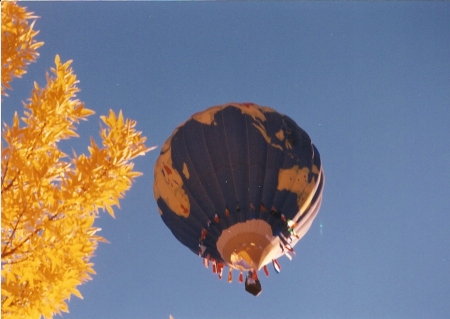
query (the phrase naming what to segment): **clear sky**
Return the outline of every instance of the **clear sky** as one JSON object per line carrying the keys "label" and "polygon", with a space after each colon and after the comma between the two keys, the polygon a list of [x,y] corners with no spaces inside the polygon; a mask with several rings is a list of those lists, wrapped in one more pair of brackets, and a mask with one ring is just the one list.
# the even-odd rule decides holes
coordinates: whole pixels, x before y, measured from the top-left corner
{"label": "clear sky", "polygon": [[443,2],[397,2],[393,3],[313,2],[216,3],[140,2],[80,3],[27,2],[23,4],[40,16],[35,28],[41,31],[37,38],[46,44],[39,49],[41,56],[25,77],[12,82],[13,91],[2,102],[2,121],[11,123],[13,110],[23,111],[21,101],[29,97],[34,79],[44,86],[45,71],[54,66],[54,56],[59,53],[63,62],[71,58],[82,89],[78,97],[97,113],[79,126],[80,138],[65,146],[86,153],[89,136],[98,137],[100,117],[110,108],[138,121],[138,129],[148,137],[148,145],[162,145],[176,127],[194,113],[211,106],[232,101],[251,102],[272,107],[294,119],[311,137],[321,154],[326,180],[322,209],[310,230],[297,246],[293,261],[281,257],[281,273],[277,275],[271,268],[269,278],[262,277],[263,293],[256,298],[245,292],[242,284],[220,280],[202,265],[202,260],[178,242],[161,220],[153,196],[153,168],[159,149],[136,160],[136,169],[143,173],[122,202],[114,220],[104,212],[96,223],[110,244],[100,244],[93,260],[97,274],[92,281],[79,288],[85,299],[72,298],[65,319],[168,318],[171,313],[175,319],[222,318],[350,318],[441,319],[450,317],[450,4]]}

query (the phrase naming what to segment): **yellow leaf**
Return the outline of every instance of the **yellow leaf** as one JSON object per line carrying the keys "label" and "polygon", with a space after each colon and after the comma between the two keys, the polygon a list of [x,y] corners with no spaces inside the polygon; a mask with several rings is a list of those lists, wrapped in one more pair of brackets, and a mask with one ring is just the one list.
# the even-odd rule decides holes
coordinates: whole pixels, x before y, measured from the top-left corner
{"label": "yellow leaf", "polygon": [[111,206],[107,205],[106,208],[106,209],[110,215],[114,218],[115,218],[114,212]]}
{"label": "yellow leaf", "polygon": [[123,115],[121,110],[119,113],[118,122],[118,124],[117,125],[120,130],[124,125],[124,120]]}
{"label": "yellow leaf", "polygon": [[84,299],[82,295],[81,294],[78,289],[74,288],[72,290],[72,294],[74,294],[76,296],[81,299]]}
{"label": "yellow leaf", "polygon": [[[2,310],[6,310],[6,308],[8,308],[14,300],[13,296],[9,296],[2,304]],[[2,295],[3,297],[3,293],[2,291]]]}
{"label": "yellow leaf", "polygon": [[80,114],[82,118],[84,118],[91,115],[95,114],[96,113],[92,110],[85,108],[83,108]]}
{"label": "yellow leaf", "polygon": [[59,306],[59,310],[60,310],[67,313],[69,312],[68,309],[67,304],[64,302],[62,302]]}

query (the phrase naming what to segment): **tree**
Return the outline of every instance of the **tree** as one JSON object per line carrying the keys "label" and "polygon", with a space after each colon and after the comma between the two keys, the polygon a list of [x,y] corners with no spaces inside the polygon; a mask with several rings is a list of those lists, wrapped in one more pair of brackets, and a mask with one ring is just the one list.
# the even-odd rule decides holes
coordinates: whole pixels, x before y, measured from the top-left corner
{"label": "tree", "polygon": [[1,51],[2,64],[1,75],[2,85],[1,94],[7,96],[6,89],[11,89],[9,84],[14,77],[20,77],[27,72],[25,67],[30,63],[35,61],[36,57],[39,55],[36,50],[43,45],[43,42],[35,42],[34,37],[40,32],[32,30],[36,20],[29,24],[28,20],[38,18],[31,12],[27,12],[26,9],[17,5],[13,2],[2,2],[1,11],[2,9],[2,35],[1,42],[2,46]]}
{"label": "tree", "polygon": [[[4,123],[2,149],[1,201],[2,207],[2,311],[2,318],[51,318],[55,313],[68,312],[66,301],[73,294],[82,298],[77,286],[89,280],[94,272],[91,260],[99,241],[105,241],[96,233],[100,230],[93,225],[101,207],[114,217],[113,205],[119,206],[119,201],[140,173],[133,170],[132,160],[152,149],[145,146],[145,138],[135,128],[136,122],[124,118],[121,111],[117,116],[111,109],[108,116],[100,116],[104,124],[100,131],[102,145],[97,145],[91,137],[88,155],[66,155],[57,146],[61,140],[78,136],[75,131],[78,123],[94,113],[76,98],[78,82],[69,61],[62,63],[56,54],[55,66],[47,76],[47,84],[42,88],[35,82],[21,122],[16,111],[11,127]],[[14,3],[2,1],[2,95],[5,89],[10,89],[9,83],[12,79],[25,73],[25,65],[34,61],[38,55],[36,49],[43,44],[32,39],[38,33],[33,30],[34,21],[29,25],[27,19],[37,18]]]}

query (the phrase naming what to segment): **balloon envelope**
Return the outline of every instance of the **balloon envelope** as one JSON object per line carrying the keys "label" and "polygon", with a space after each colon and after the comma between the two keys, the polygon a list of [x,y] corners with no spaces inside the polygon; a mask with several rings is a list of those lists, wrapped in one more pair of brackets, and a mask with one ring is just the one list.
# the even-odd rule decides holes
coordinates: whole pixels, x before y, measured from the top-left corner
{"label": "balloon envelope", "polygon": [[155,166],[154,194],[162,219],[177,239],[195,253],[211,260],[216,264],[241,270],[257,270],[281,256],[291,254],[296,243],[308,230],[320,207],[324,182],[324,176],[319,153],[308,135],[292,119],[269,108],[250,103],[231,103],[213,107],[194,115],[175,129],[171,137],[165,142]]}

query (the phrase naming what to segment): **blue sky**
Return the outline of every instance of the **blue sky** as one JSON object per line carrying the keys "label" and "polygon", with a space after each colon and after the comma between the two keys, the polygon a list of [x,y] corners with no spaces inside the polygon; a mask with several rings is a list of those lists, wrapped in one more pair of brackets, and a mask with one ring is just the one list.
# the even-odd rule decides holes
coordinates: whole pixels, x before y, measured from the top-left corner
{"label": "blue sky", "polygon": [[11,123],[14,110],[22,111],[21,101],[29,97],[34,79],[43,86],[46,71],[53,66],[56,53],[65,61],[73,58],[73,68],[80,81],[80,99],[97,113],[79,127],[80,138],[63,146],[84,153],[90,136],[98,138],[100,115],[105,115],[110,108],[138,121],[137,127],[148,137],[148,145],[162,145],[177,125],[193,114],[210,106],[230,102],[252,102],[272,107],[294,119],[310,136],[320,152],[326,178],[322,208],[313,226],[296,247],[297,257],[280,259],[281,273],[262,278],[263,292],[256,298],[245,292],[242,284],[220,280],[202,265],[201,260],[176,240],[161,220],[153,196],[153,168],[159,149],[136,160],[136,169],[144,173],[131,188],[113,219],[104,212],[96,222],[110,243],[100,245],[93,260],[97,274],[92,281],[80,287],[84,300],[73,297],[63,318],[168,318],[171,313],[175,319],[202,318],[397,318],[450,318],[450,141],[450,4],[443,2],[355,2],[251,2],[203,3],[153,2],[90,2],[25,2],[26,6],[40,16],[35,28],[41,31],[37,38],[46,44],[39,49],[41,56],[25,76],[12,82],[13,91],[2,102],[2,121]]}

